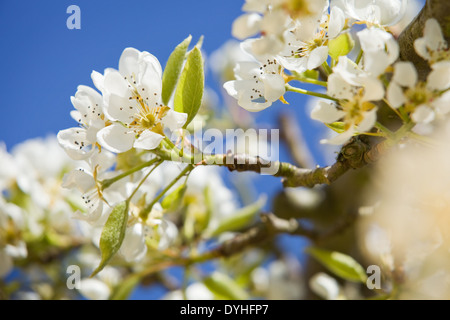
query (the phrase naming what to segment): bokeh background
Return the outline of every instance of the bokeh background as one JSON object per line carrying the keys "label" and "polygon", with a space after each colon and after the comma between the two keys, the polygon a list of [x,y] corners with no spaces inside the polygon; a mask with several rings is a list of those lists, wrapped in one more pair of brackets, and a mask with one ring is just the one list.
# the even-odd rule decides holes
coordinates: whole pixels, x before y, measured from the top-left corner
{"label": "bokeh background", "polygon": [[[175,46],[190,34],[197,40],[203,34],[205,38],[203,48],[209,62],[208,56],[231,38],[231,25],[234,19],[240,15],[243,0],[221,1],[200,0],[190,1],[174,0],[170,1],[142,0],[115,1],[97,0],[59,1],[49,0],[31,1],[13,0],[0,0],[0,68],[1,72],[0,81],[0,141],[4,142],[9,152],[17,144],[27,139],[55,134],[60,130],[75,126],[69,114],[73,108],[70,102],[70,96],[75,94],[77,86],[81,84],[93,86],[90,77],[92,70],[102,71],[108,67],[117,68],[120,55],[124,48],[131,47],[154,54],[164,67],[169,55]],[[325,132],[324,126],[309,119],[308,98],[288,93],[285,97],[290,104],[285,106],[279,102],[262,112],[253,115],[260,126],[268,128],[276,128],[279,111],[288,110],[295,116],[312,151],[316,164],[324,165],[332,159],[332,150],[323,151],[318,142]],[[254,195],[262,193],[273,195],[283,188],[278,178],[253,176]],[[301,261],[304,241],[298,237],[282,236],[277,241]],[[74,4],[81,8],[81,30],[69,30],[66,26],[66,20],[71,15],[66,13],[67,7]],[[139,288],[131,298],[159,298],[164,292],[156,288]],[[206,85],[217,92],[221,103],[222,85],[212,73],[210,65],[207,69]],[[292,160],[282,144],[279,159],[286,161]],[[224,171],[224,175],[229,183],[233,175]],[[270,197],[266,209],[270,211]],[[174,276],[181,271],[174,268]]]}

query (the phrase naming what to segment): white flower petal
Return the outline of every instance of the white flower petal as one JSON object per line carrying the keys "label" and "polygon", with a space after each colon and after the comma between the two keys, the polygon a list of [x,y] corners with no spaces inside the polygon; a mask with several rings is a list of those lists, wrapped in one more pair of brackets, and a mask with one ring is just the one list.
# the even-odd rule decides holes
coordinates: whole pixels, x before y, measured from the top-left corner
{"label": "white flower petal", "polygon": [[340,74],[336,73],[332,73],[328,78],[328,82],[327,93],[332,97],[339,99],[345,99],[350,100],[354,97],[354,93],[353,91],[354,87],[345,81]]}
{"label": "white flower petal", "polygon": [[100,130],[97,134],[97,138],[100,145],[112,152],[119,153],[125,152],[131,149],[133,145],[135,138],[134,133],[120,124],[116,123]]}
{"label": "white flower petal", "polygon": [[403,105],[406,101],[403,91],[400,86],[396,83],[392,81],[389,85],[387,89],[387,99],[390,104],[393,108],[398,108]]}
{"label": "white flower petal", "polygon": [[80,282],[80,287],[79,291],[84,297],[89,299],[92,300],[106,300],[110,297],[111,292],[110,288],[103,282],[97,279],[82,279]]}
{"label": "white flower petal", "polygon": [[159,227],[158,228],[158,232],[160,235],[160,239],[158,245],[158,250],[164,250],[168,248],[173,244],[176,239],[178,235],[178,230],[176,226],[171,221],[163,219]]}
{"label": "white flower petal", "polygon": [[94,188],[95,188],[95,182],[92,175],[86,172],[82,169],[72,170],[70,173],[64,175],[62,187],[70,189],[77,188],[80,192],[85,193]]}
{"label": "white flower petal", "polygon": [[377,118],[377,108],[376,108],[364,113],[364,118],[359,124],[357,129],[359,133],[366,132],[372,129],[376,122]]}
{"label": "white flower petal", "polygon": [[369,51],[364,53],[364,70],[369,73],[372,77],[377,77],[385,72],[386,68],[390,65],[389,58],[386,52],[382,51],[374,52]]}
{"label": "white flower petal", "polygon": [[415,86],[417,82],[418,77],[417,72],[414,66],[411,62],[407,61],[409,62],[397,62],[394,67],[394,74],[392,80],[393,81],[402,86],[411,88]]}
{"label": "white flower petal", "polygon": [[128,98],[132,95],[128,87],[128,82],[124,78],[117,70],[111,69],[106,69],[105,72],[103,85],[106,92],[110,94],[114,94],[121,97]]}
{"label": "white flower petal", "polygon": [[240,40],[245,39],[254,35],[260,31],[260,23],[262,18],[259,14],[255,13],[247,13],[249,14],[244,14],[239,17],[233,22],[232,27],[232,35],[236,38]]}
{"label": "white flower petal", "polygon": [[142,52],[143,57],[142,62],[144,66],[142,67],[143,69],[140,74],[141,78],[139,79],[141,87],[139,89],[139,93],[143,98],[147,104],[152,105],[156,102],[161,95],[162,87],[162,69],[160,64],[157,58],[147,52]]}
{"label": "white flower petal", "polygon": [[288,17],[287,16],[282,10],[272,10],[265,14],[264,15],[261,21],[261,28],[266,34],[279,35],[280,35],[285,31]]}
{"label": "white flower petal", "polygon": [[341,32],[345,25],[345,15],[343,11],[339,7],[335,6],[333,6],[330,11],[330,18],[328,28],[328,37],[331,39],[337,37],[340,32]]}
{"label": "white flower petal", "polygon": [[421,37],[423,38],[419,38],[414,41],[414,48],[417,54],[421,57],[426,60],[430,60],[431,58],[431,56],[428,50],[427,45],[425,38]]}
{"label": "white flower petal", "polygon": [[236,88],[236,80],[232,80],[224,83],[223,87],[230,96],[236,99],[238,99],[238,92]]}
{"label": "white flower petal", "polygon": [[92,71],[91,76],[91,78],[95,86],[99,91],[103,92],[104,90],[104,76],[100,73],[96,71]]}
{"label": "white flower petal", "polygon": [[186,122],[187,118],[187,114],[174,111],[174,110],[170,109],[162,119],[162,123],[172,131],[173,131],[182,127]]}
{"label": "white flower petal", "polygon": [[72,159],[76,160],[80,160],[88,158],[92,153],[92,149],[87,149],[82,147],[84,146],[88,147],[91,143],[87,138],[86,129],[82,128],[69,128],[58,132],[57,137],[58,142],[61,146]]}
{"label": "white flower petal", "polygon": [[147,248],[145,240],[144,228],[142,224],[138,223],[126,229],[125,237],[121,246],[120,251],[121,255],[125,258],[126,261],[131,262],[138,262],[142,260],[147,252]]}
{"label": "white flower petal", "polygon": [[436,111],[436,112],[440,114],[441,115],[448,114],[446,113],[450,112],[450,91],[446,91],[446,92],[432,102],[433,109],[434,107]]}
{"label": "white flower petal", "polygon": [[441,28],[437,20],[433,18],[431,18],[426,21],[424,29],[424,36],[426,43],[427,47],[433,51],[436,51],[443,48],[445,41],[442,32]]}
{"label": "white flower petal", "polygon": [[140,51],[134,48],[126,48],[122,53],[122,54],[119,60],[119,70],[120,74],[124,77],[128,77],[131,75],[138,75],[140,71],[139,67],[139,63]]}
{"label": "white flower petal", "polygon": [[273,102],[278,100],[285,92],[285,82],[283,78],[280,74],[266,74],[262,76],[261,77],[261,78],[264,84],[264,96],[268,101]]}
{"label": "white flower petal", "polygon": [[311,113],[311,118],[325,123],[332,123],[337,121],[345,115],[345,112],[341,110],[338,110],[335,105],[323,101],[319,101],[315,106]]}
{"label": "white flower petal", "polygon": [[246,79],[248,80],[253,79],[254,76],[259,76],[260,74],[260,64],[256,62],[252,61],[240,61],[242,62],[237,62],[236,65],[233,70],[235,75],[236,79],[240,80],[242,79]]}
{"label": "white flower petal", "polygon": [[363,100],[366,101],[378,101],[384,98],[385,92],[385,91],[384,87],[382,83],[379,79],[370,77],[365,77],[360,79],[362,84],[364,87],[364,91]]}
{"label": "white flower petal", "polygon": [[271,35],[269,36],[265,36],[251,41],[249,44],[251,44],[251,49],[250,53],[256,57],[261,61],[267,60],[267,56],[272,56],[277,54],[283,50],[284,44],[279,38]]}
{"label": "white flower petal", "polygon": [[310,287],[313,292],[322,298],[328,300],[334,300],[338,298],[340,289],[337,280],[328,275],[321,272],[316,274],[310,279],[309,284]]}
{"label": "white flower petal", "polygon": [[152,150],[158,147],[164,137],[161,135],[156,133],[149,130],[145,130],[135,141],[134,143],[134,147],[136,148],[148,150]]}
{"label": "white flower petal", "polygon": [[431,90],[436,90],[440,91],[448,89],[450,86],[450,61],[442,61],[432,65],[432,72],[428,75],[427,82],[427,87]]}
{"label": "white flower petal", "polygon": [[412,120],[416,123],[422,123],[426,124],[432,122],[435,118],[435,114],[433,110],[426,105],[422,105],[416,108],[416,109],[411,116]]}
{"label": "white flower petal", "polygon": [[99,219],[101,216],[103,212],[103,201],[99,199],[94,200],[86,205],[88,205],[88,213],[84,213],[79,211],[77,211],[72,214],[72,218],[80,220],[85,221],[91,224],[95,224]]}
{"label": "white flower petal", "polygon": [[321,46],[317,48],[316,48],[310,53],[307,64],[307,68],[308,70],[312,70],[318,67],[323,64],[326,60],[328,56],[328,47],[326,46]]}
{"label": "white flower petal", "polygon": [[107,105],[104,109],[104,113],[109,120],[114,121],[120,121],[127,124],[133,121],[133,117],[137,112],[137,107],[136,100],[127,98],[114,94],[110,94],[108,97]]}
{"label": "white flower petal", "polygon": [[350,129],[332,138],[328,139],[324,139],[319,142],[322,144],[328,144],[337,145],[341,145],[347,142],[355,133],[355,128],[351,127]]}

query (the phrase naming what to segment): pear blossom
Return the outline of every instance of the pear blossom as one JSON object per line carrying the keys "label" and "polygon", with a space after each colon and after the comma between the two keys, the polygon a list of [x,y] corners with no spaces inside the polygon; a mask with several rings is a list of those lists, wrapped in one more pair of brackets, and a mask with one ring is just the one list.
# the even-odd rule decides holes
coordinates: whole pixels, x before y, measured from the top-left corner
{"label": "pear blossom", "polygon": [[333,72],[328,79],[328,87],[327,91],[328,95],[339,100],[339,105],[332,103],[321,101],[315,106],[311,113],[311,118],[327,123],[332,123],[342,119],[344,124],[344,132],[333,138],[321,141],[322,143],[337,144],[343,144],[355,134],[369,131],[375,125],[377,108],[372,102],[383,99],[385,91],[381,81],[376,78],[372,77],[346,57],[341,57],[337,66],[333,68]]}
{"label": "pear blossom", "polygon": [[312,277],[309,282],[310,287],[313,292],[322,298],[328,300],[334,300],[338,299],[341,291],[339,284],[336,279],[323,272],[319,272]]}
{"label": "pear blossom", "polygon": [[431,64],[444,60],[450,60],[450,54],[447,42],[444,38],[441,28],[437,20],[433,18],[426,20],[424,31],[424,36],[415,40],[414,43],[414,47],[417,54],[426,60]]}
{"label": "pear blossom", "polygon": [[321,21],[310,19],[306,19],[296,23],[295,27],[286,31],[284,35],[285,39],[286,45],[282,52],[278,55],[281,64],[287,69],[295,71],[299,73],[317,68],[325,62],[328,57],[328,41],[338,36],[345,26],[345,17],[343,11],[337,7],[333,7],[329,15],[325,13]]}
{"label": "pear blossom", "polygon": [[407,6],[407,0],[342,0],[339,4],[345,9],[345,13],[354,20],[376,25],[386,26],[393,25],[400,21],[405,14]]}
{"label": "pear blossom", "polygon": [[239,105],[249,111],[253,112],[260,111],[267,108],[285,94],[285,82],[283,76],[283,67],[278,63],[276,59],[271,60],[267,60],[263,65],[256,62],[239,62],[234,69],[236,80],[229,81],[224,84],[225,89],[229,95],[238,100]]}
{"label": "pear blossom", "polygon": [[118,153],[126,152],[132,148],[151,150],[157,148],[165,136],[164,131],[165,126],[172,131],[182,127],[187,119],[187,114],[177,112],[161,103],[162,71],[161,66],[157,58],[147,52],[141,52],[133,48],[127,48],[122,53],[119,63],[119,70],[111,69],[106,69],[104,75],[93,71],[92,77],[98,89],[102,91],[104,102],[104,113],[113,124],[100,130],[97,134],[97,138],[100,145],[113,152]]}
{"label": "pear blossom", "polygon": [[397,60],[399,56],[399,46],[397,42],[391,34],[381,29],[372,27],[373,28],[367,28],[357,33],[357,35],[360,41],[361,48],[364,52],[363,69],[373,77],[378,77],[385,72],[385,70]]}
{"label": "pear blossom", "polygon": [[431,122],[436,118],[441,117],[450,111],[450,61],[441,61],[432,65],[432,70],[428,77],[426,82],[418,81],[418,75],[414,65],[410,62],[397,62],[394,66],[394,74],[391,82],[388,87],[387,98],[392,107],[397,108],[403,105],[406,111],[411,113],[411,117],[414,122],[426,124]]}
{"label": "pear blossom", "polygon": [[105,283],[98,279],[87,278],[80,281],[80,287],[79,292],[85,297],[91,300],[107,300],[111,294],[111,290]]}
{"label": "pear blossom", "polygon": [[102,158],[91,164],[91,168],[80,167],[73,170],[64,176],[62,186],[68,189],[78,189],[82,195],[81,197],[85,205],[87,212],[85,213],[78,210],[73,214],[74,218],[86,221],[92,224],[97,222],[104,212],[104,202],[112,205],[119,202],[125,198],[124,181],[118,181],[104,191],[102,187],[101,181],[112,177],[117,174],[107,170],[110,166],[114,158],[110,153],[102,152]]}
{"label": "pear blossom", "polygon": [[71,111],[71,116],[79,123],[80,127],[71,128],[60,131],[57,136],[59,142],[66,152],[72,159],[77,160],[87,159],[95,150],[97,142],[97,132],[101,129],[110,124],[110,123],[105,117],[103,111],[103,105],[102,96],[95,90],[87,86],[79,85],[75,96],[71,96],[71,101],[76,110]]}
{"label": "pear blossom", "polygon": [[128,226],[125,233],[125,237],[119,251],[126,261],[131,262],[138,262],[142,260],[147,252],[147,246],[145,240],[145,226],[140,223],[135,223],[131,226]]}
{"label": "pear blossom", "polygon": [[0,279],[9,274],[14,266],[14,258],[25,258],[27,255],[27,251],[25,243],[21,237],[21,233],[25,226],[26,221],[25,218],[25,212],[19,207],[12,203],[8,203],[0,196]]}
{"label": "pear blossom", "polygon": [[246,13],[237,18],[234,22],[232,28],[232,33],[234,37],[243,40],[254,35],[261,34],[259,38],[248,39],[244,42],[249,51],[256,57],[261,60],[265,60],[271,56],[275,55],[282,51],[286,41],[283,37],[287,29],[291,28],[292,23],[295,23],[305,19],[317,20],[328,8],[328,0],[313,1],[305,0],[272,0],[270,1],[248,1],[244,4],[243,9]]}

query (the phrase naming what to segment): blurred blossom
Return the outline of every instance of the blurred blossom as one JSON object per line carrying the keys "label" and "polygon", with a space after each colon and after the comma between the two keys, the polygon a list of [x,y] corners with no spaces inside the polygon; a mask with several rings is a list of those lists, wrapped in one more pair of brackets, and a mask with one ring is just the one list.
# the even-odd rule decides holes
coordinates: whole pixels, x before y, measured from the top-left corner
{"label": "blurred blossom", "polygon": [[369,262],[379,265],[390,282],[399,289],[399,298],[417,299],[428,298],[450,299],[450,258],[448,250],[450,243],[450,196],[447,191],[450,190],[450,166],[448,160],[450,156],[450,126],[447,122],[433,137],[437,145],[429,146],[418,145],[411,143],[394,151],[377,165],[377,171],[371,189],[367,192],[370,203],[380,202],[373,209],[373,213],[362,217],[359,232],[360,244]]}
{"label": "blurred blossom", "polygon": [[332,277],[325,273],[320,272],[316,274],[310,278],[309,285],[312,291],[320,297],[326,300],[334,300],[339,299],[340,287],[336,279]]}

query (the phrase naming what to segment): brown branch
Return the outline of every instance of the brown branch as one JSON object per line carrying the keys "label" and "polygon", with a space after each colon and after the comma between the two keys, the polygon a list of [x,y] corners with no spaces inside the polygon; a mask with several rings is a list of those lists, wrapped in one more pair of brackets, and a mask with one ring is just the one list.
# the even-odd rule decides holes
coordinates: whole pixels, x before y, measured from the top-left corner
{"label": "brown branch", "polygon": [[426,61],[416,54],[414,47],[414,40],[423,36],[423,31],[426,21],[430,18],[435,18],[439,23],[443,31],[444,36],[448,43],[450,40],[450,1],[446,0],[427,0],[425,5],[422,10],[418,15],[407,27],[400,35],[398,40],[400,47],[400,59],[406,61],[411,61],[415,66],[418,71],[420,79],[424,81],[430,70],[428,64]]}
{"label": "brown branch", "polygon": [[[263,173],[269,168],[276,168],[274,176],[283,178],[283,187],[313,187],[319,184],[330,184],[339,178],[349,170],[360,168],[369,163],[375,162],[381,151],[385,149],[385,142],[381,143],[371,150],[367,143],[358,138],[353,138],[350,142],[343,146],[337,160],[333,165],[325,167],[319,167],[315,169],[308,169],[300,168],[288,163],[278,161],[274,162],[266,161],[259,157],[254,157],[246,155],[236,155],[229,153],[226,155],[215,155],[216,160],[220,160],[221,166],[225,166],[231,171],[239,171],[237,172],[249,171],[259,173]],[[206,162],[201,164],[206,166]]]}

